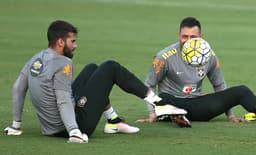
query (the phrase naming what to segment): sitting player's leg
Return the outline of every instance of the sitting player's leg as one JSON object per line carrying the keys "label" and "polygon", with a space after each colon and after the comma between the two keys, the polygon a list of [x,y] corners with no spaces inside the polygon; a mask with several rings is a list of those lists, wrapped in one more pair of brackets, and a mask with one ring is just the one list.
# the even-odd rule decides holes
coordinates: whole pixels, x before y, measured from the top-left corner
{"label": "sitting player's leg", "polygon": [[[146,96],[148,89],[143,83],[130,72],[126,69],[117,63],[112,61],[108,61],[99,66],[93,73],[85,84],[78,87],[75,87],[74,94],[77,103],[76,107],[77,121],[82,132],[87,133],[88,136],[90,136],[94,130],[101,116],[104,111],[104,109],[109,102],[109,98],[108,98],[114,84],[116,84],[122,89],[127,92],[132,93],[136,95],[141,98],[143,98]],[[87,72],[84,69],[83,72]]]}
{"label": "sitting player's leg", "polygon": [[[130,126],[128,124],[124,123],[123,124],[123,120],[119,118],[117,114],[111,105],[110,104],[106,106],[103,114],[105,118],[106,118],[108,123],[106,123],[104,130],[105,133],[120,133],[118,132],[127,133],[135,133],[139,131],[139,128]],[[77,77],[75,81],[73,82],[72,86],[74,94],[78,94],[74,91],[82,89],[78,88],[86,84],[88,80],[92,75],[94,72],[98,67],[96,64],[88,64],[90,65],[86,65],[86,66],[80,73]]]}
{"label": "sitting player's leg", "polygon": [[189,120],[194,121],[207,121],[219,115],[224,113],[228,110],[237,105],[240,105],[244,107],[247,111],[252,112],[256,112],[256,98],[255,96],[249,88],[245,86],[235,86],[237,87],[233,87],[226,89],[226,90],[214,93],[201,96],[196,98],[190,99],[176,99],[175,104],[175,106],[186,109],[188,111],[188,115]]}

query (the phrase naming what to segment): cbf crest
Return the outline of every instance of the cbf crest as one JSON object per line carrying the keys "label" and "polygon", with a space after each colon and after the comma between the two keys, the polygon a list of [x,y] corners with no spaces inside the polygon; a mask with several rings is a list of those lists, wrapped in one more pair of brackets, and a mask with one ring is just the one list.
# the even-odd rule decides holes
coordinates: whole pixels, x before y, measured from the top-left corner
{"label": "cbf crest", "polygon": [[43,64],[41,59],[39,58],[35,60],[32,64],[30,68],[30,74],[34,77],[38,76],[40,73],[41,75],[41,73],[43,69]]}
{"label": "cbf crest", "polygon": [[84,107],[87,101],[87,98],[84,96],[82,96],[77,102],[77,106],[80,107]]}
{"label": "cbf crest", "polygon": [[197,73],[198,77],[203,78],[204,77],[206,73],[205,72],[205,67],[198,67],[197,69]]}

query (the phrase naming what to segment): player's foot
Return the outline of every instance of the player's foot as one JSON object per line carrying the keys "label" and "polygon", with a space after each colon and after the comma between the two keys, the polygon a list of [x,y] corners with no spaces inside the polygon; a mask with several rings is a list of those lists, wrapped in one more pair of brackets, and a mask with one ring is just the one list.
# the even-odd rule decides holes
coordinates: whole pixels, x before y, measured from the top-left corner
{"label": "player's foot", "polygon": [[187,113],[187,111],[183,109],[178,108],[169,104],[165,104],[167,105],[155,106],[155,112],[157,117],[158,117],[162,115],[186,115]]}
{"label": "player's foot", "polygon": [[248,113],[244,115],[244,119],[248,121],[256,121],[256,114],[254,113],[250,113],[252,112]]}
{"label": "player's foot", "polygon": [[106,123],[104,129],[104,133],[129,133],[127,134],[135,133],[139,132],[140,129],[136,127],[131,126],[123,122],[118,122],[120,123],[111,124],[113,123]]}
{"label": "player's foot", "polygon": [[172,122],[176,123],[179,127],[184,128],[191,128],[192,127],[190,121],[184,116],[186,115],[170,115],[170,117],[172,121]]}
{"label": "player's foot", "polygon": [[17,128],[15,128],[11,126],[7,127],[4,129],[4,134],[9,135],[13,135],[18,136],[22,134],[22,130]]}

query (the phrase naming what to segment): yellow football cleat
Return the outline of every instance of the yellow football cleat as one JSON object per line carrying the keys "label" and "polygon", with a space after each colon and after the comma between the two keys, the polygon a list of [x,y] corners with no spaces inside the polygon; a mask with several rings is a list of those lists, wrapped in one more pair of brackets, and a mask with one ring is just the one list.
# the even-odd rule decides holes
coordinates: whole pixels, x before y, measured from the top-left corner
{"label": "yellow football cleat", "polygon": [[249,121],[256,121],[256,114],[254,113],[248,113],[244,115],[244,118]]}

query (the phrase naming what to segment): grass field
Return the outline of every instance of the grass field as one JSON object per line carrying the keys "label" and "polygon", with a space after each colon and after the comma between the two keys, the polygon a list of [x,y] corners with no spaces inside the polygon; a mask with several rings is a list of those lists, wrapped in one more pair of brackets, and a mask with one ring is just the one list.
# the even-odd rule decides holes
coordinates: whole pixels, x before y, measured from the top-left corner
{"label": "grass field", "polygon": [[[50,22],[57,19],[68,20],[79,28],[78,43],[79,47],[76,51],[74,59],[75,75],[79,72],[84,65],[91,62],[100,63],[108,59],[114,59],[133,71],[143,82],[149,69],[152,57],[157,52],[168,45],[177,41],[178,26],[181,19],[187,16],[195,16],[200,20],[203,26],[204,37],[208,40],[220,59],[222,67],[222,71],[229,86],[244,84],[256,92],[255,54],[256,16],[256,0],[235,0],[231,1],[215,0],[201,0],[195,1],[181,0],[5,0],[0,3],[0,72],[0,129],[2,130],[12,122],[12,86],[25,62],[38,51],[47,47],[46,31]],[[130,124],[138,126],[141,130],[140,134],[130,135],[119,134],[115,135],[107,135],[103,133],[103,118],[88,144],[67,144],[66,139],[45,137],[41,135],[38,121],[28,96],[23,113],[23,125],[24,135],[17,137],[11,137],[0,134],[0,155],[28,155],[32,154],[41,155],[94,154],[117,155],[121,154],[156,155],[168,154],[179,155],[203,155],[228,154],[232,155],[255,154],[256,138],[256,123],[236,124],[227,122],[224,114],[209,122],[192,122],[193,128],[189,129],[181,129],[170,123],[143,124],[135,123],[135,119],[147,117],[146,107],[143,101],[131,95],[125,93],[115,86],[111,95],[113,105],[120,115],[125,117]],[[242,116],[245,112],[241,107],[237,107],[233,110],[237,116]],[[204,89],[205,93],[213,91],[207,80]]]}

